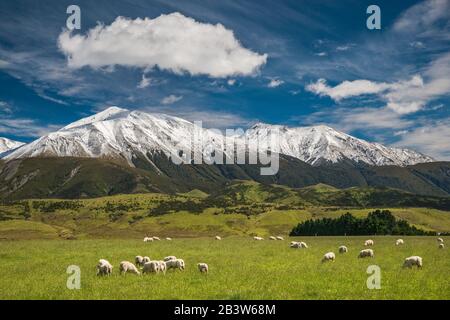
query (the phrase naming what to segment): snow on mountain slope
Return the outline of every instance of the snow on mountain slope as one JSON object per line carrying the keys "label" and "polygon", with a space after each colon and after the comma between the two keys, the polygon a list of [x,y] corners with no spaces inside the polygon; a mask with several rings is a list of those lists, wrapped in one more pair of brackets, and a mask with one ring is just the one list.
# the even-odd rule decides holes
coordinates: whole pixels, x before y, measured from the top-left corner
{"label": "snow on mountain slope", "polygon": [[23,145],[24,145],[24,143],[12,140],[6,138],[0,137],[0,154],[13,150]]}
{"label": "snow on mountain slope", "polygon": [[[224,136],[212,130],[198,128],[191,122],[175,117],[162,114],[153,114],[137,111],[131,111],[115,107],[111,107],[95,115],[79,120],[64,127],[16,150],[5,157],[6,160],[17,158],[45,156],[102,157],[120,157],[126,159],[131,165],[133,157],[157,151],[171,155],[181,149],[188,150],[191,145],[191,138],[195,131],[203,138],[204,145],[212,144],[216,150],[222,149],[224,142]],[[263,124],[257,124],[248,130],[243,138],[248,139],[251,148],[257,145],[268,145],[271,135],[275,136],[279,142],[279,152],[297,158],[313,165],[319,165],[324,162],[330,162],[334,163],[347,159],[357,162],[362,162],[372,165],[398,165],[402,166],[433,161],[431,158],[410,150],[389,148],[377,143],[371,143],[337,131],[329,127],[319,126],[291,128],[283,126]]]}
{"label": "snow on mountain slope", "polygon": [[[147,153],[152,153],[156,151],[163,151],[166,155],[177,154],[179,149],[186,150],[191,144],[191,137],[194,133],[195,127],[193,123],[179,118],[162,114],[153,114],[137,111],[131,111],[115,107],[111,107],[97,114],[72,123],[55,132],[48,134],[8,155],[5,159],[44,156],[57,156],[62,157],[66,156],[81,157],[116,157],[125,158],[131,165],[133,157],[139,154],[145,157]],[[198,129],[205,142],[209,142],[219,147],[223,137],[207,129]]]}
{"label": "snow on mountain slope", "polygon": [[247,131],[247,136],[250,141],[259,138],[261,141],[268,140],[271,135],[275,136],[279,143],[279,152],[299,159],[313,165],[318,165],[324,162],[330,162],[335,163],[347,159],[357,162],[361,162],[373,165],[397,165],[402,166],[434,161],[432,158],[411,150],[403,149],[389,148],[377,143],[372,143],[356,138],[344,133],[337,131],[330,127],[322,125],[317,126],[290,128],[285,126],[273,125],[259,123],[255,125]]}

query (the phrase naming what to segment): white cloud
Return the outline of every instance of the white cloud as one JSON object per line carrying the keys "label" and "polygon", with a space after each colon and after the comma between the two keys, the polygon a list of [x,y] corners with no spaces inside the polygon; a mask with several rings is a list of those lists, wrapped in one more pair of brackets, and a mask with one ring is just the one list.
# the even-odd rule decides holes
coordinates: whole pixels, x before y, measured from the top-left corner
{"label": "white cloud", "polygon": [[142,89],[148,87],[151,83],[151,79],[146,77],[144,73],[142,76],[142,78],[140,82],[137,87],[137,88]]}
{"label": "white cloud", "polygon": [[329,86],[325,79],[320,79],[306,86],[306,90],[322,96],[328,96],[336,101],[358,96],[372,94],[378,95],[382,99],[386,101],[386,106],[400,114],[405,114],[415,112],[422,109],[430,101],[441,96],[450,94],[450,79],[447,74],[450,74],[450,53],[441,56],[432,62],[423,73],[423,76],[416,75],[409,79],[390,83],[384,82],[376,82],[368,80],[361,80],[345,81],[333,87]]}
{"label": "white cloud", "polygon": [[327,53],[325,52],[318,52],[320,53],[315,53],[316,56],[318,56],[322,57],[327,56]]}
{"label": "white cloud", "polygon": [[349,45],[344,45],[336,47],[336,50],[339,51],[346,51],[350,49],[352,49],[350,48],[354,45],[347,44]]}
{"label": "white cloud", "polygon": [[161,102],[163,105],[167,105],[172,104],[179,101],[184,97],[182,96],[170,95],[166,97],[164,97],[161,101]]}
{"label": "white cloud", "polygon": [[444,19],[450,17],[450,0],[427,0],[429,1],[424,1],[413,6],[404,12],[399,19],[398,18],[393,27],[393,31],[402,32],[412,33],[418,30],[430,29],[428,28],[439,20]]}
{"label": "white cloud", "polygon": [[272,79],[271,79],[269,83],[266,85],[270,88],[274,88],[279,86],[283,84],[284,82],[285,81],[278,79],[274,78]]}
{"label": "white cloud", "polygon": [[236,80],[234,79],[229,79],[227,82],[227,83],[229,86],[233,86],[236,82]]}
{"label": "white cloud", "polygon": [[0,113],[12,113],[12,109],[10,105],[6,102],[4,101],[0,101]]}
{"label": "white cloud", "polygon": [[11,119],[3,119],[0,123],[0,134],[6,134],[13,135],[21,137],[39,137],[49,133],[58,129],[62,127],[61,125],[51,125],[53,124],[46,125],[42,125],[38,123],[32,119],[21,118],[15,119]]}
{"label": "white cloud", "polygon": [[266,62],[267,54],[259,54],[243,47],[235,37],[233,31],[227,29],[221,24],[211,24],[198,22],[179,13],[173,13],[152,19],[146,18],[133,20],[123,17],[117,17],[113,23],[107,26],[99,25],[88,31],[87,35],[74,35],[69,31],[65,31],[60,34],[58,41],[61,51],[68,56],[68,65],[73,68],[88,66],[95,68],[118,65],[148,68],[157,67],[164,70],[168,70],[178,74],[186,72],[192,75],[206,75],[219,78],[236,75],[251,75],[258,71]]}
{"label": "white cloud", "polygon": [[431,123],[401,134],[401,139],[394,144],[397,146],[412,148],[429,155],[438,160],[450,160],[450,118],[445,119],[435,123]]}
{"label": "white cloud", "polygon": [[306,90],[322,96],[328,96],[334,100],[338,101],[342,99],[365,94],[374,94],[379,93],[387,89],[389,85],[385,83],[377,83],[367,80],[363,80],[345,81],[338,85],[334,87],[330,87],[327,83],[325,79],[320,79],[316,82],[306,86]]}
{"label": "white cloud", "polygon": [[299,120],[306,124],[314,125],[324,123],[345,132],[351,132],[355,130],[368,130],[391,129],[396,129],[398,130],[408,128],[414,124],[412,121],[404,119],[399,114],[388,108],[356,107],[358,108],[339,108],[328,110],[320,111],[303,118],[295,118],[292,120]]}

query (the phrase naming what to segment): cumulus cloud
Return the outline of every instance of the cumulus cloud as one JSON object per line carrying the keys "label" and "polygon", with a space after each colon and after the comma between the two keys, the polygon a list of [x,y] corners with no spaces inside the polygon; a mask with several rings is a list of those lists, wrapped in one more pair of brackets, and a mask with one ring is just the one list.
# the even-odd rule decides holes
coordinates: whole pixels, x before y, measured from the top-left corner
{"label": "cumulus cloud", "polygon": [[164,97],[161,101],[161,102],[163,105],[167,105],[172,104],[179,101],[184,97],[182,96],[170,95],[166,97]]}
{"label": "cumulus cloud", "polygon": [[269,83],[266,85],[270,88],[274,88],[279,86],[283,84],[284,82],[285,81],[276,78],[272,78],[274,79],[271,79]]}
{"label": "cumulus cloud", "polygon": [[227,29],[221,24],[214,24],[202,23],[176,12],[151,19],[147,18],[143,19],[139,18],[134,20],[119,16],[111,25],[99,25],[89,30],[86,35],[76,35],[67,30],[61,33],[58,40],[59,48],[68,58],[68,65],[73,68],[80,68],[86,66],[97,68],[117,65],[150,68],[156,67],[179,74],[186,72],[192,75],[206,75],[219,78],[237,75],[246,76],[254,74],[266,63],[267,54],[259,54],[243,47],[231,30]]}
{"label": "cumulus cloud", "polygon": [[367,80],[361,80],[345,81],[333,87],[328,85],[326,79],[320,79],[306,86],[306,90],[322,96],[327,96],[336,101],[353,97],[364,95],[374,94],[379,95],[381,99],[385,100],[387,107],[401,114],[405,114],[415,112],[422,109],[430,100],[450,93],[450,79],[447,74],[450,74],[450,53],[436,60],[432,63],[424,74],[427,80],[426,82],[421,75],[415,75],[410,79],[390,83],[384,82],[378,82]]}

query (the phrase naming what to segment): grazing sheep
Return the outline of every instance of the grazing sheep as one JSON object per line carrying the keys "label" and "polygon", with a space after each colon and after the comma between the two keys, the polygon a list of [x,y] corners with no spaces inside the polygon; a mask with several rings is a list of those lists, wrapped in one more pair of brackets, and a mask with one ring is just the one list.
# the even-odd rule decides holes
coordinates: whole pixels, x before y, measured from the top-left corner
{"label": "grazing sheep", "polygon": [[437,238],[437,241],[440,243],[444,243],[444,240],[441,238]]}
{"label": "grazing sheep", "polygon": [[272,236],[271,237],[270,235],[269,240],[276,240],[276,237]]}
{"label": "grazing sheep", "polygon": [[178,259],[174,256],[168,256],[163,259],[165,262],[172,260],[174,260]]}
{"label": "grazing sheep", "polygon": [[280,236],[277,236],[276,239],[279,240],[284,240],[284,237]]}
{"label": "grazing sheep", "polygon": [[146,263],[151,261],[151,260],[148,256],[144,256],[143,258],[142,265],[144,265]]}
{"label": "grazing sheep", "polygon": [[[140,275],[140,273],[136,267],[135,265],[128,261],[122,261],[120,264],[119,269],[121,274],[130,273]],[[145,264],[144,265],[145,267]]]}
{"label": "grazing sheep", "polygon": [[100,276],[107,275],[111,275],[113,266],[108,261],[104,259],[100,259],[97,265],[97,275]]}
{"label": "grazing sheep", "polygon": [[144,264],[144,260],[143,260],[144,258],[143,257],[138,255],[138,256],[135,257],[135,264],[138,266],[143,266]]}
{"label": "grazing sheep", "polygon": [[208,265],[205,263],[198,263],[197,265],[200,272],[203,273],[208,273]]}
{"label": "grazing sheep", "polygon": [[145,237],[144,240],[144,242],[153,242],[154,239],[151,237]]}
{"label": "grazing sheep", "polygon": [[373,246],[374,245],[374,241],[369,239],[370,240],[366,240],[364,244],[364,246]]}
{"label": "grazing sheep", "polygon": [[345,246],[343,245],[339,247],[339,253],[346,253],[348,252],[348,248]]}
{"label": "grazing sheep", "polygon": [[166,261],[167,270],[171,269],[175,269],[184,270],[185,268],[185,264],[183,259],[174,259],[176,260],[172,260]]}
{"label": "grazing sheep", "polygon": [[153,236],[153,240],[160,241],[162,240],[158,237],[156,236],[155,236]]}
{"label": "grazing sheep", "polygon": [[397,239],[396,242],[396,246],[403,245],[404,244],[404,240],[402,239]]}
{"label": "grazing sheep", "polygon": [[412,268],[413,266],[417,266],[418,268],[422,268],[423,264],[422,262],[422,258],[418,256],[412,256],[407,258],[406,258],[403,265],[403,268]]}
{"label": "grazing sheep", "polygon": [[299,243],[301,242],[298,242],[292,241],[290,245],[291,248],[302,248],[301,244]]}
{"label": "grazing sheep", "polygon": [[439,249],[443,249],[445,247],[444,244],[445,243],[439,243],[438,247]]}
{"label": "grazing sheep", "polygon": [[168,237],[166,237],[167,242],[168,241],[172,241],[172,238]]}
{"label": "grazing sheep", "polygon": [[252,238],[255,240],[258,241],[264,240],[264,238],[257,236],[256,236]]}
{"label": "grazing sheep", "polygon": [[363,249],[365,250],[361,250],[358,256],[358,258],[362,258],[369,257],[373,258],[374,256],[374,251],[371,249]]}
{"label": "grazing sheep", "polygon": [[308,245],[304,242],[300,242],[300,246],[303,248],[308,248]]}
{"label": "grazing sheep", "polygon": [[160,270],[160,265],[159,261],[149,261],[144,264],[142,272],[145,274],[148,273],[158,273]]}
{"label": "grazing sheep", "polygon": [[335,260],[335,256],[334,252],[329,252],[327,253],[326,253],[323,257],[321,261],[323,264],[323,262],[332,261],[334,262]]}
{"label": "grazing sheep", "polygon": [[219,236],[215,236],[215,240],[221,240],[223,239]]}
{"label": "grazing sheep", "polygon": [[164,273],[165,274],[167,270],[167,266],[165,261],[159,261],[159,265],[160,271]]}

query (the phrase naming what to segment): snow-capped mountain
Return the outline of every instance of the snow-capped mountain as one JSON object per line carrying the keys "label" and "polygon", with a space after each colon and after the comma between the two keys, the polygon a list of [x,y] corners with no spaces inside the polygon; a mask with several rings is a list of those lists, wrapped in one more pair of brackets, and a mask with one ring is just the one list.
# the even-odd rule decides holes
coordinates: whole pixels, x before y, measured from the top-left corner
{"label": "snow-capped mountain", "polygon": [[[37,140],[18,149],[6,156],[6,160],[18,158],[43,156],[100,157],[120,157],[126,159],[131,165],[133,157],[157,151],[163,152],[167,155],[177,154],[179,150],[189,150],[194,133],[203,139],[203,145],[213,145],[215,150],[223,149],[225,136],[211,130],[197,127],[192,123],[183,119],[163,114],[152,114],[139,111],[131,111],[115,107],[111,107],[99,113],[72,123],[57,131],[42,137]],[[313,165],[319,165],[324,162],[330,162],[335,163],[347,159],[372,165],[397,165],[402,166],[425,162],[432,162],[432,158],[410,150],[404,149],[389,148],[377,143],[371,143],[337,131],[327,126],[318,126],[291,128],[283,126],[263,124],[257,124],[248,130],[245,134],[237,139],[247,139],[250,148],[257,145],[270,145],[269,140],[275,138],[279,143],[279,153],[297,158]]]}
{"label": "snow-capped mountain", "polygon": [[17,141],[11,140],[6,138],[0,137],[0,154],[13,150],[23,145],[24,145],[24,143]]}
{"label": "snow-capped mountain", "polygon": [[351,136],[324,125],[292,128],[284,126],[274,125],[260,123],[255,125],[247,131],[247,136],[250,141],[257,139],[261,141],[267,140],[275,138],[279,145],[279,153],[294,157],[313,165],[318,165],[324,162],[330,162],[335,163],[347,159],[357,162],[362,162],[367,164],[379,166],[384,165],[394,165],[403,166],[435,161],[430,157],[408,149],[390,148],[377,143],[372,143]]}
{"label": "snow-capped mountain", "polygon": [[57,131],[44,136],[6,156],[6,160],[20,158],[44,156],[73,157],[90,157],[94,158],[103,157],[118,157],[126,159],[131,166],[133,157],[140,155],[145,157],[147,153],[163,152],[168,156],[175,154],[179,154],[179,150],[188,150],[191,144],[191,137],[197,129],[204,142],[220,146],[223,136],[212,131],[197,127],[192,123],[183,119],[163,114],[153,114],[137,111],[132,111],[116,107],[111,107],[99,113],[70,124]]}

